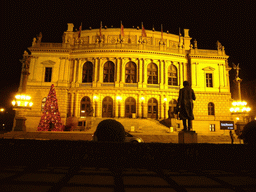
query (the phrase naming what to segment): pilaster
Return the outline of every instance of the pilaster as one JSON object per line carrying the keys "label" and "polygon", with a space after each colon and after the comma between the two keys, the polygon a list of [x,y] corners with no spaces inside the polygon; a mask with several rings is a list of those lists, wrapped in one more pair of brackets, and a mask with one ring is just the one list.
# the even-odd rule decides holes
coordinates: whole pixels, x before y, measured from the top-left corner
{"label": "pilaster", "polygon": [[94,58],[92,59],[93,61],[93,70],[94,68],[93,73],[93,79],[92,86],[95,87],[97,86],[98,76],[98,58]]}
{"label": "pilaster", "polygon": [[138,88],[141,88],[142,87],[143,77],[143,59],[138,59]]}
{"label": "pilaster", "polygon": [[120,81],[120,72],[121,58],[116,58],[116,76],[115,87],[119,87]]}
{"label": "pilaster", "polygon": [[31,70],[33,71],[29,72],[32,74],[31,79],[32,77],[32,81],[36,81],[37,69],[36,71],[37,68],[36,67],[38,63],[38,57],[32,57],[34,58],[34,62],[32,66],[31,65]]}
{"label": "pilaster", "polygon": [[164,69],[163,65],[164,61],[163,60],[159,60],[159,75],[160,89],[163,89],[164,87]]}

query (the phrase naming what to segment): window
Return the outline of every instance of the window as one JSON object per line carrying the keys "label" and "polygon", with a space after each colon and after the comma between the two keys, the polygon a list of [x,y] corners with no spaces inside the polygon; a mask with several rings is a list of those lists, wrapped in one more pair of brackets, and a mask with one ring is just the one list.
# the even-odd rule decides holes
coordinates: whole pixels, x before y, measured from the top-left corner
{"label": "window", "polygon": [[129,62],[126,64],[125,73],[126,73],[125,80],[126,83],[136,83],[136,67],[135,63],[131,62]]}
{"label": "window", "polygon": [[158,84],[158,72],[157,65],[153,63],[149,63],[151,64],[148,64],[147,70],[148,80],[148,84]]}
{"label": "window", "polygon": [[214,105],[211,101],[209,104],[208,102],[208,115],[215,115],[214,109]]}
{"label": "window", "polygon": [[170,65],[170,67],[168,69],[168,85],[173,85],[177,86],[178,85],[177,80],[177,69],[174,65]]}
{"label": "window", "polygon": [[104,66],[103,78],[103,82],[114,82],[114,66],[113,62],[109,61],[105,63]]}
{"label": "window", "polygon": [[48,98],[44,97],[41,104],[41,111],[44,111],[44,107],[46,102],[46,99]]}
{"label": "window", "polygon": [[213,87],[212,73],[206,73],[206,87]]}
{"label": "window", "polygon": [[212,132],[215,132],[215,124],[210,124],[209,126],[209,130]]}
{"label": "window", "polygon": [[90,62],[86,62],[83,66],[82,81],[83,83],[92,82],[93,66],[94,65]]}
{"label": "window", "polygon": [[80,116],[83,117],[92,116],[93,110],[92,106],[91,105],[90,98],[86,96],[84,97],[83,97],[81,101]]}
{"label": "window", "polygon": [[52,68],[50,67],[46,67],[45,70],[45,82],[51,82],[52,72]]}

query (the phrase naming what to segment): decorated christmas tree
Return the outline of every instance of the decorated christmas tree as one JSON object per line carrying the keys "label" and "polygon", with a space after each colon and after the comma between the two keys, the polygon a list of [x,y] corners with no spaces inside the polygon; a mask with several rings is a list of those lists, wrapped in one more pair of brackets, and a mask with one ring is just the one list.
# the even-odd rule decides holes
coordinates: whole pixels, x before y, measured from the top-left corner
{"label": "decorated christmas tree", "polygon": [[61,122],[61,119],[60,114],[58,108],[58,104],[56,96],[56,92],[53,84],[52,83],[51,88],[46,100],[43,113],[41,117],[41,118],[37,131],[63,131],[64,127]]}

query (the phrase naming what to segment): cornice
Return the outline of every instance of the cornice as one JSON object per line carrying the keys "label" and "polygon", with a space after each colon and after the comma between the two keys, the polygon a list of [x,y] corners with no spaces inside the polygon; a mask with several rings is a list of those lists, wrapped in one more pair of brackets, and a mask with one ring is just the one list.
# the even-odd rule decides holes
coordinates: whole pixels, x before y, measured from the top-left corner
{"label": "cornice", "polygon": [[191,59],[194,58],[201,58],[216,59],[226,59],[230,57],[228,56],[214,56],[200,55],[189,55]]}

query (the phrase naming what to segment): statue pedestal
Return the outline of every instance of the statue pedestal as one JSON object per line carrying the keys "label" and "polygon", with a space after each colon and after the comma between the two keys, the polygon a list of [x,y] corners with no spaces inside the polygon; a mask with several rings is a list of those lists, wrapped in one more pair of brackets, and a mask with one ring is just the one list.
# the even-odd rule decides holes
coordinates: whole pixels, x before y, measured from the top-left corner
{"label": "statue pedestal", "polygon": [[24,117],[16,117],[16,125],[13,130],[14,131],[22,131],[26,132],[26,130],[25,121],[28,120]]}
{"label": "statue pedestal", "polygon": [[178,134],[178,143],[197,143],[197,133],[194,131],[180,131]]}

